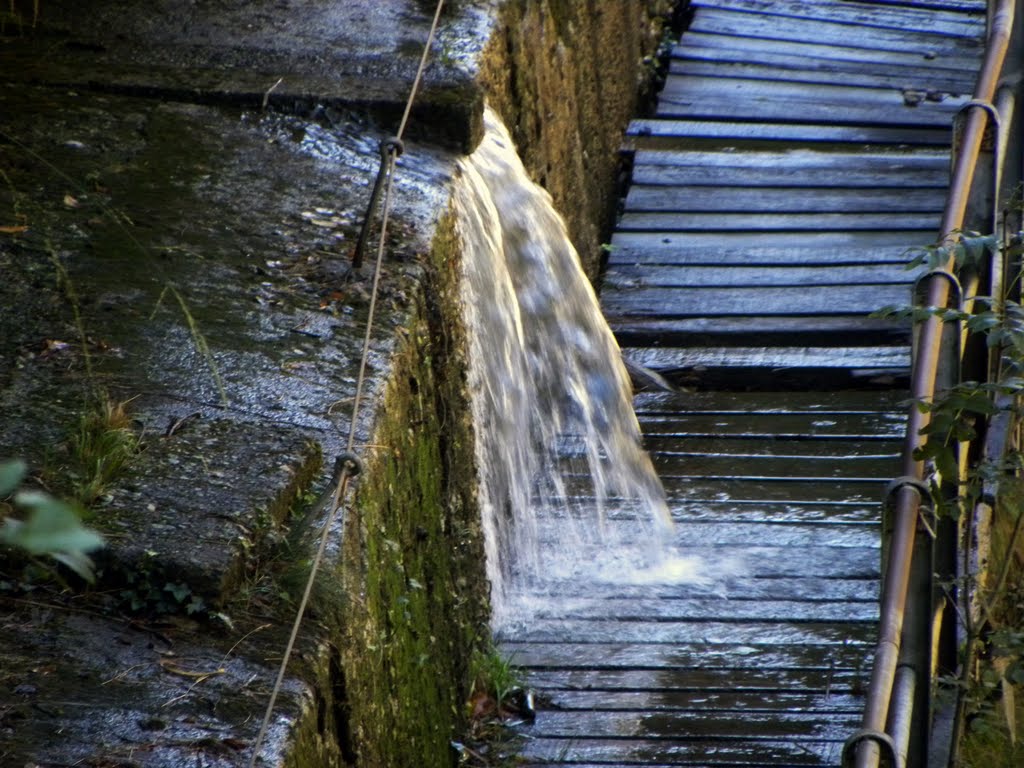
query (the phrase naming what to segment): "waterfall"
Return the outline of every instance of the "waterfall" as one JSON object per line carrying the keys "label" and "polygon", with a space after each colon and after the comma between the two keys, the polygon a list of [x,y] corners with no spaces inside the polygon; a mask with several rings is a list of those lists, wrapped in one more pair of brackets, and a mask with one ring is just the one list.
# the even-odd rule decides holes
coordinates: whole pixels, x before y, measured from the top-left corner
{"label": "waterfall", "polygon": [[639,426],[632,408],[631,386],[616,342],[601,313],[597,299],[548,193],[530,180],[500,119],[489,108],[485,116],[485,137],[477,150],[460,164],[454,197],[464,257],[463,298],[470,337],[470,378],[488,566],[496,628],[526,616],[529,598],[558,582],[612,579],[644,571],[664,558],[672,527],[662,487],[642,446]]}

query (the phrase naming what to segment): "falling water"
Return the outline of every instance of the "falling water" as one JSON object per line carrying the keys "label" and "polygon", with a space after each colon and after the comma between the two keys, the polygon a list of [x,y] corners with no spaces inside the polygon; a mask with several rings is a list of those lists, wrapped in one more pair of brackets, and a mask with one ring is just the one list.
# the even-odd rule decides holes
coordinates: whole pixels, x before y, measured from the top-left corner
{"label": "falling water", "polygon": [[471,383],[488,559],[496,627],[523,616],[527,599],[558,581],[606,580],[643,572],[664,558],[671,525],[662,487],[640,442],[640,431],[631,403],[631,386],[616,343],[549,195],[529,179],[508,133],[495,114],[487,110],[485,138],[474,154],[461,163],[455,198],[465,257],[464,298],[471,338]]}

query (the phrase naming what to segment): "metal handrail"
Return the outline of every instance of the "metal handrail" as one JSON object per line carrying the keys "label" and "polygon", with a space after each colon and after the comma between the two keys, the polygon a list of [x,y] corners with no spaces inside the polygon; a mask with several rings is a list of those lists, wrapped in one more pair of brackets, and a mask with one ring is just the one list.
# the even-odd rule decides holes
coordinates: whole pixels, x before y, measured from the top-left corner
{"label": "metal handrail", "polygon": [[[894,528],[882,590],[879,635],[861,732],[884,733],[896,682],[902,634],[921,499],[920,492],[911,484],[903,484],[894,493]],[[951,180],[951,185],[942,220],[940,234],[943,241],[953,242],[964,221],[974,174],[983,139],[987,116],[983,109],[973,107],[968,114]],[[1000,0],[991,17],[985,57],[974,93],[974,100],[988,103],[992,101],[1010,42],[1016,0]],[[911,394],[914,401],[929,401],[935,394],[943,326],[941,318],[931,315],[926,319],[920,332],[911,380]],[[922,430],[929,424],[930,414],[911,406],[902,456],[902,475],[924,480],[924,462],[915,458],[915,452],[923,443]],[[862,738],[855,749],[855,765],[859,768],[874,768],[879,765],[880,753],[877,741]],[[945,307],[948,300],[949,282],[932,278],[928,287],[928,306]],[[912,706],[912,699],[899,698],[893,714],[896,721],[906,722],[910,715],[902,709]]]}

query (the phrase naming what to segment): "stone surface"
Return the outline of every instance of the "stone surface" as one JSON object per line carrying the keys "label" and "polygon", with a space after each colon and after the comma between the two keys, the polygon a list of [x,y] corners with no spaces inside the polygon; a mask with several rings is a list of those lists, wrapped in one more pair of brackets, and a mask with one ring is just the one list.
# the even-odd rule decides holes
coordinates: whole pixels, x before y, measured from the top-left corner
{"label": "stone surface", "polygon": [[[4,206],[27,231],[3,236],[4,305],[31,311],[3,313],[1,396],[8,418],[0,428],[0,441],[6,455],[26,455],[60,473],[67,463],[60,449],[96,388],[128,402],[146,447],[129,480],[139,491],[117,493],[97,506],[98,527],[131,539],[124,552],[159,551],[169,570],[199,568],[205,597],[219,602],[237,567],[237,538],[258,527],[255,515],[273,506],[293,477],[309,473],[303,445],[311,440],[333,455],[346,441],[368,303],[367,281],[343,279],[375,165],[374,134],[352,123],[346,135],[296,117],[262,116],[221,108],[10,87],[0,92],[3,107],[0,128],[9,140],[2,150],[9,168]],[[383,276],[381,314],[370,361],[370,408],[364,409],[361,442],[367,442],[374,395],[383,385],[395,328],[405,327],[422,270],[414,261],[425,249],[447,176],[445,152],[409,145],[396,190],[397,235]],[[169,522],[168,515],[184,514],[192,534]],[[192,537],[209,546],[181,545]]]}
{"label": "stone surface", "polygon": [[[435,3],[403,0],[324,3],[313,0],[224,0],[220,2],[114,0],[85,4],[68,0],[34,4],[20,0],[4,26],[0,65],[7,79],[195,102],[231,103],[252,108],[265,103],[275,108],[307,114],[323,108],[355,108],[396,126],[406,101],[433,15]],[[449,141],[468,150],[474,145],[480,130],[481,91],[474,78],[479,45],[486,39],[495,0],[451,3],[433,51],[413,116],[413,133]]]}
{"label": "stone surface", "polygon": [[[31,766],[79,765],[130,768],[146,765],[222,768],[241,765],[249,744],[248,728],[238,728],[265,703],[271,682],[259,654],[270,651],[268,627],[232,647],[236,638],[197,631],[197,623],[181,620],[145,625],[42,604],[22,603],[5,606],[0,701],[0,760],[4,765]],[[293,678],[284,689],[269,754],[283,760],[288,723],[313,706],[312,691]]]}
{"label": "stone surface", "polygon": [[[16,559],[0,567],[5,630],[0,649],[6,671],[0,698],[0,764],[236,765],[248,757],[308,564],[308,550],[323,513],[308,500],[327,483],[330,465],[346,442],[371,290],[367,274],[349,275],[349,261],[377,170],[384,112],[335,107],[292,114],[246,107],[247,99],[195,97],[193,104],[167,86],[105,87],[128,69],[109,58],[103,88],[86,81],[99,70],[80,62],[74,89],[63,85],[26,83],[41,38],[7,40],[0,96],[0,299],[9,310],[0,314],[0,455],[28,458],[35,478],[60,495],[71,490],[76,469],[69,446],[77,423],[101,394],[128,406],[144,449],[93,505],[90,524],[107,534],[107,547],[98,555],[99,589],[70,601],[44,582],[30,582]],[[426,311],[426,260],[451,176],[452,152],[411,139],[400,159],[356,449],[377,442],[387,415],[396,434],[408,418],[403,401],[386,415],[381,406],[389,379],[408,380],[393,356]],[[349,737],[360,722],[349,722],[339,646],[348,609],[335,544],[314,596],[314,605],[263,755],[267,765],[337,765],[370,747]],[[454,616],[431,604],[447,657],[465,659],[486,628],[479,577]],[[452,706],[424,714],[428,728],[442,728],[446,761]],[[465,681],[444,672],[439,695],[459,700]],[[470,572],[480,556],[469,537],[458,572]],[[362,704],[384,726],[395,716],[366,699]],[[362,667],[363,644],[346,651],[346,664]],[[140,5],[122,23],[140,24],[147,9]],[[417,575],[428,584],[444,554]],[[455,476],[435,466],[432,486]],[[417,532],[399,528],[392,536],[413,541]],[[394,664],[404,659],[402,643],[395,643]],[[106,34],[92,19],[86,33]],[[83,55],[97,54],[87,46],[69,46]],[[152,636],[168,638],[155,651]]]}
{"label": "stone surface", "polygon": [[[434,7],[425,0],[240,2],[15,0],[0,7],[0,305],[0,458],[23,456],[32,465],[32,481],[58,494],[70,493],[80,472],[70,447],[79,419],[103,399],[126,403],[144,449],[93,503],[90,523],[107,534],[98,587],[82,595],[32,576],[15,556],[0,562],[0,765],[159,767],[240,765],[247,760],[309,562],[331,466],[346,441],[371,287],[365,274],[350,275],[347,267],[379,163],[378,141],[396,130]],[[630,29],[644,37],[619,49],[616,15],[598,7],[586,15],[544,0],[526,4],[522,30],[516,2],[499,19],[495,0],[448,2],[398,168],[366,394],[354,440],[368,467],[319,579],[261,764],[277,766],[450,765],[449,741],[463,724],[469,657],[488,635],[466,395],[458,285],[460,248],[445,212],[455,153],[476,144],[484,91],[515,104],[518,121],[548,129],[521,135],[528,154],[545,142],[574,161],[541,173],[587,243],[599,237],[582,222],[599,206],[597,192],[572,200],[571,185],[610,189],[618,128],[608,127],[595,150],[588,127],[610,115],[598,50],[615,59],[615,119],[626,120],[640,52],[654,39],[643,13],[659,3],[626,3]],[[497,87],[495,77],[513,62],[496,54],[513,35],[522,79]],[[551,87],[588,94],[550,118],[543,110]],[[497,23],[518,27],[492,39],[490,53],[482,51]],[[579,162],[579,147],[601,160]],[[550,77],[565,62],[568,80]]]}

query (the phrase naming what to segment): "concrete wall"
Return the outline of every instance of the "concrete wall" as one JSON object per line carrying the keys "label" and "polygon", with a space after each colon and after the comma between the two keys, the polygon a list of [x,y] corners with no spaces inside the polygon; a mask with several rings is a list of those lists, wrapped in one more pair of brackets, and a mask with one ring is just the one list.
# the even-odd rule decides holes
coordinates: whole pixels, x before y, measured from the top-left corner
{"label": "concrete wall", "polygon": [[532,176],[551,193],[556,207],[566,219],[571,237],[592,279],[596,275],[600,258],[600,246],[612,228],[615,212],[614,196],[623,131],[649,85],[666,18],[673,4],[667,0],[583,0],[528,0],[503,4],[498,25],[485,50],[480,77],[489,101],[503,117]]}

